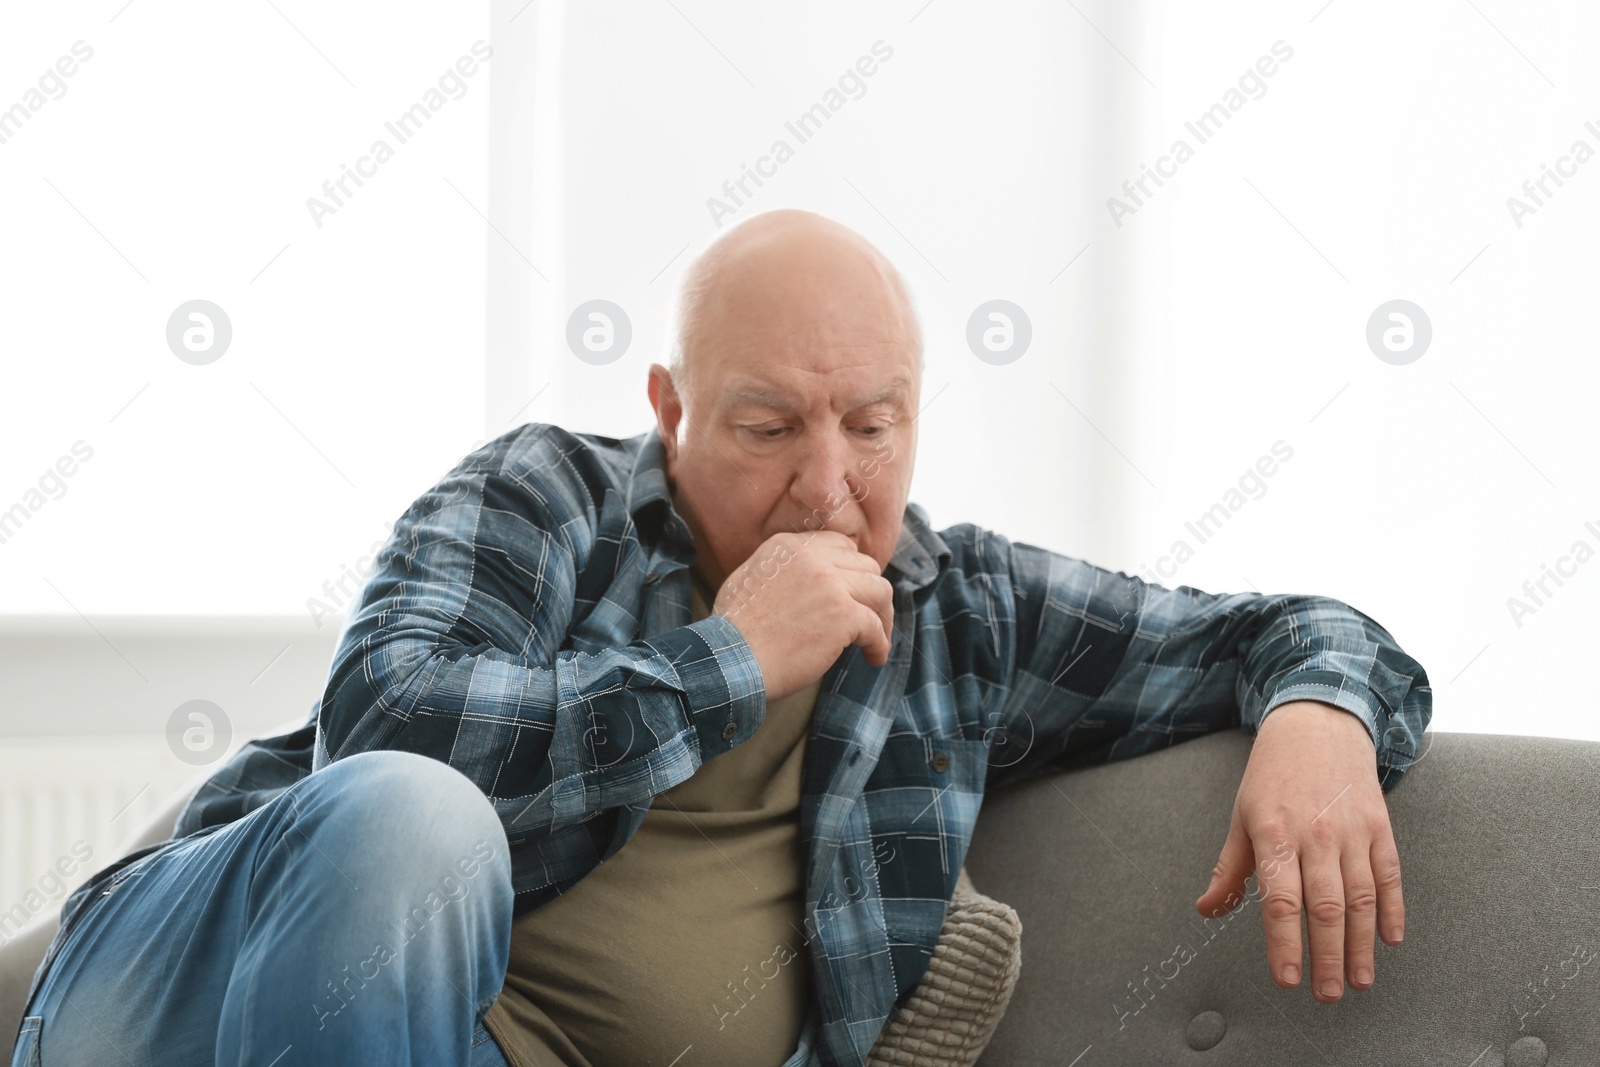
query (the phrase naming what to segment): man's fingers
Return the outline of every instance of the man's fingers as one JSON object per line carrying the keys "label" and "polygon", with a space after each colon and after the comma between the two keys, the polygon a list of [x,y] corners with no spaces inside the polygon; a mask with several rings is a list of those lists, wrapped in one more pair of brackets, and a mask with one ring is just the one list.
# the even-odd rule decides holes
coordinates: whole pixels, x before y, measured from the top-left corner
{"label": "man's fingers", "polygon": [[1261,893],[1261,903],[1269,966],[1272,976],[1281,986],[1290,987],[1297,985],[1300,979],[1302,955],[1301,930],[1301,872],[1290,844],[1257,839],[1255,846],[1257,856],[1275,857],[1286,852],[1292,857],[1287,861],[1268,860],[1261,863],[1256,871]]}
{"label": "man's fingers", "polygon": [[1373,841],[1370,852],[1371,866],[1376,888],[1378,928],[1385,942],[1391,945],[1399,944],[1403,938],[1405,913],[1401,885],[1400,859],[1392,831],[1386,817],[1382,831]]}
{"label": "man's fingers", "polygon": [[1229,831],[1207,889],[1196,902],[1197,910],[1206,917],[1219,917],[1231,911],[1245,899],[1246,881],[1251,873],[1255,861],[1250,839],[1241,826],[1239,812],[1235,807]]}
{"label": "man's fingers", "polygon": [[1345,934],[1347,915],[1346,887],[1339,854],[1332,840],[1314,844],[1315,851],[1302,857],[1301,869],[1305,915],[1311,961],[1312,991],[1317,998],[1325,1002],[1337,1001],[1342,995],[1344,986]]}
{"label": "man's fingers", "polygon": [[881,574],[883,568],[871,557],[857,550],[852,542],[845,539],[844,544],[831,549],[832,553],[828,558],[831,563],[843,570],[877,575]]}
{"label": "man's fingers", "polygon": [[880,667],[887,662],[892,646],[893,626],[893,586],[885,577],[875,574],[849,578],[849,583],[853,596],[863,607],[863,621],[855,643],[860,644],[869,663]]}
{"label": "man's fingers", "polygon": [[1340,856],[1344,882],[1345,914],[1345,975],[1351,987],[1365,990],[1373,984],[1374,943],[1378,906],[1377,892],[1370,864],[1370,850],[1357,847],[1346,851]]}
{"label": "man's fingers", "polygon": [[855,642],[862,647],[864,657],[872,666],[882,666],[887,663],[892,647],[892,642],[882,617],[868,606],[862,605],[857,608],[861,621]]}
{"label": "man's fingers", "polygon": [[821,529],[802,536],[807,539],[801,542],[806,548],[813,548],[828,554],[830,561],[844,569],[865,571],[873,574],[881,573],[882,567],[870,556],[860,551],[856,542],[846,535],[832,530]]}

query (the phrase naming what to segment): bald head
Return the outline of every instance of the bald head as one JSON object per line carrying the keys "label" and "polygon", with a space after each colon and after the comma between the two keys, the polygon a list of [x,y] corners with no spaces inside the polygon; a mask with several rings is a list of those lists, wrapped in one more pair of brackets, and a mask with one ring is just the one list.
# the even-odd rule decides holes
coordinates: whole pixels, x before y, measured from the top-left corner
{"label": "bald head", "polygon": [[[921,330],[909,291],[897,269],[876,247],[851,229],[816,213],[784,208],[753,216],[716,238],[689,266],[679,288],[669,342],[668,368],[680,395],[688,394],[707,353],[750,340],[742,335],[759,320],[801,343],[838,343],[856,348],[862,355],[897,347],[911,353],[919,380],[923,364]],[[839,337],[840,330],[854,330],[853,336]]]}
{"label": "bald head", "polygon": [[846,536],[883,571],[898,546],[914,463],[922,370],[922,341],[914,309],[898,272],[876,248],[850,229],[810,212],[783,210],[755,216],[718,238],[691,264],[681,289],[670,366],[652,365],[647,390],[657,418],[672,501],[695,539],[697,572],[713,589],[775,535],[827,529]]}

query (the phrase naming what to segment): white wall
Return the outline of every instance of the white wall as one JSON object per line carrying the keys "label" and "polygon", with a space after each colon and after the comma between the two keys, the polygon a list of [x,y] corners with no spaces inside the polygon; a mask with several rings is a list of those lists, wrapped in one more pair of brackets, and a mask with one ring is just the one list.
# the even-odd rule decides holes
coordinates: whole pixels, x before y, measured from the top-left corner
{"label": "white wall", "polygon": [[[1518,625],[1506,603],[1583,540],[1600,549],[1597,446],[1584,418],[1597,381],[1585,338],[1599,167],[1583,166],[1519,228],[1505,203],[1580,138],[1600,150],[1586,53],[1596,16],[1578,5],[1171,4],[1014,2],[755,5],[709,0],[663,5],[499,1],[456,7],[11,6],[0,20],[0,108],[11,106],[80,39],[94,54],[0,146],[0,192],[12,206],[0,245],[0,352],[8,401],[0,430],[0,510],[23,502],[28,520],[0,543],[0,614],[12,617],[11,646],[0,733],[96,738],[128,719],[160,761],[165,718],[191,692],[237,710],[235,744],[303,711],[317,695],[341,619],[312,613],[349,602],[365,555],[415,496],[485,437],[532,419],[621,436],[650,426],[644,387],[679,271],[720,225],[706,205],[880,41],[894,53],[736,214],[803,205],[856,226],[897,261],[915,288],[929,347],[915,496],[941,525],[966,520],[1114,568],[1207,589],[1325,592],[1377,617],[1426,665],[1436,688],[1435,728],[1600,738],[1566,664],[1584,662],[1595,634],[1600,562],[1579,565]],[[1161,190],[1117,227],[1105,203],[1281,39],[1294,53]],[[306,204],[482,38],[497,52],[320,228]],[[1433,319],[1433,347],[1407,367],[1381,363],[1363,338],[1372,309],[1395,296],[1417,301]],[[596,367],[566,349],[567,315],[596,296],[626,308],[635,340],[620,360]],[[177,305],[201,296],[223,306],[235,329],[229,352],[205,367],[179,360],[164,333]],[[1033,347],[1008,366],[983,363],[966,346],[968,315],[994,297],[1027,309]],[[1281,439],[1294,452],[1204,545],[1186,530]],[[151,634],[146,614],[275,635],[198,658],[188,636]],[[170,673],[141,682],[102,638],[140,645]],[[39,483],[79,439],[94,451],[69,477]],[[249,681],[285,645],[278,691]],[[1182,538],[1195,553],[1178,567],[1160,560]]]}
{"label": "white wall", "polygon": [[[1090,357],[1124,348],[1113,303],[1135,266],[1128,247],[1080,255],[1097,221],[1082,210],[1106,183],[1102,168],[1127,126],[1116,58],[1070,6],[1035,2],[970,7],[943,3],[751,5],[724,0],[676,5],[635,5],[614,1],[564,5],[559,139],[535,156],[564,159],[563,169],[510,189],[505,213],[514,218],[520,198],[562,204],[559,275],[528,283],[536,296],[563,286],[566,311],[599,297],[625,309],[635,338],[621,359],[591,367],[566,351],[565,314],[539,322],[532,387],[548,386],[531,410],[571,428],[627,437],[653,425],[644,389],[648,364],[664,360],[663,336],[671,293],[696,250],[728,226],[757,212],[798,205],[837,218],[877,243],[907,275],[923,318],[927,350],[918,467],[912,493],[940,524],[976,519],[1013,534],[1101,556],[1131,531],[1096,501],[1121,464],[1093,426],[1126,389],[1119,361]],[[1024,307],[1035,328],[1030,352],[1008,367],[982,364],[967,347],[966,322],[977,305],[999,297]],[[789,126],[854,71],[825,125],[803,140]],[[1119,4],[1079,5],[1117,32],[1128,32]],[[732,196],[723,190],[765,157],[768,178]],[[772,148],[781,139],[794,154],[780,163]]]}
{"label": "white wall", "polygon": [[[1578,3],[1379,5],[1375,3],[1148,5],[1147,33],[1129,53],[1160,89],[1129,79],[1149,109],[1140,136],[1116,162],[1121,176],[1134,176],[1185,135],[1197,151],[1119,231],[1104,213],[1102,232],[1151,244],[1139,282],[1147,332],[1138,352],[1157,432],[1122,443],[1155,485],[1126,477],[1120,506],[1138,516],[1138,534],[1098,561],[1143,573],[1185,538],[1195,556],[1161,580],[1209,589],[1315,592],[1341,597],[1381,621],[1426,667],[1435,691],[1435,728],[1600,739],[1593,697],[1573,678],[1600,634],[1600,449],[1590,414],[1600,378],[1591,351],[1591,307],[1600,282],[1592,241],[1600,211],[1600,161],[1584,165],[1518,227],[1506,202],[1581,139],[1600,153],[1600,118],[1590,46],[1600,28],[1600,12]],[[1365,343],[1366,320],[1380,304],[1398,297],[1420,305],[1432,321],[1433,342],[1419,360],[1399,367],[1379,360]],[[1200,146],[1184,129],[1280,39],[1294,52],[1213,139]],[[1222,498],[1280,438],[1294,455],[1203,546],[1183,526]],[[1581,542],[1592,560],[1560,564],[1571,574],[1532,600],[1522,591]],[[1537,610],[1513,615],[1511,597]]]}
{"label": "white wall", "polygon": [[[492,59],[462,78],[453,65],[490,33],[484,5],[118,4],[8,4],[0,20],[0,110],[22,102],[63,56],[76,71],[0,144],[0,198],[8,205],[0,241],[0,347],[7,403],[0,435],[0,513],[22,504],[26,519],[0,539],[0,613],[281,615],[311,620],[307,603],[382,537],[411,500],[458,460],[482,427],[487,168],[485,144]],[[214,363],[191,366],[167,347],[168,317],[193,298],[219,304],[232,324],[232,342]],[[348,166],[373,173],[318,220],[307,204]],[[452,75],[422,127],[403,142],[385,127]],[[392,159],[362,164],[378,139],[390,144]],[[65,455],[71,475],[58,481],[52,468]]]}

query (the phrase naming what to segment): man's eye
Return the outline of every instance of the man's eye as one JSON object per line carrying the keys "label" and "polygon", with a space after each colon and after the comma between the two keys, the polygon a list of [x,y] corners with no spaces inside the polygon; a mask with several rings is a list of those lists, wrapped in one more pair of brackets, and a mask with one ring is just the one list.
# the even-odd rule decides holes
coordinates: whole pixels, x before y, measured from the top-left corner
{"label": "man's eye", "polygon": [[[762,439],[775,439],[789,432],[789,427],[760,427],[748,426],[744,429]],[[889,428],[888,426],[874,424],[857,427],[858,432],[867,437],[882,436]]]}

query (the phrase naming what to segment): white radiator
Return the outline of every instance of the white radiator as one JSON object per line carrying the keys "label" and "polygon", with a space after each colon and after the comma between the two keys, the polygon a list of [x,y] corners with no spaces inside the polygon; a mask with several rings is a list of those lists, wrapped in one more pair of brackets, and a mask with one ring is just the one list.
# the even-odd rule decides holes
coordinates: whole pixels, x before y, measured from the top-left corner
{"label": "white radiator", "polygon": [[27,923],[58,906],[68,893],[121,855],[154,815],[181,791],[194,789],[208,771],[176,765],[163,740],[144,738],[12,738],[6,738],[0,751],[0,944],[12,937]]}

